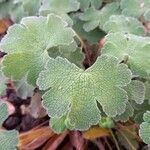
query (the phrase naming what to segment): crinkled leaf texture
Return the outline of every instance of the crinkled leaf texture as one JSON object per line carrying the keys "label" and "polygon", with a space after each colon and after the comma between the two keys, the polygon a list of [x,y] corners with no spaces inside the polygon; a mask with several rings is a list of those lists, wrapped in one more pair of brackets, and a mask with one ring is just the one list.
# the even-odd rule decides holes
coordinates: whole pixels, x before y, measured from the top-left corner
{"label": "crinkled leaf texture", "polygon": [[124,112],[126,107],[128,100],[127,94],[123,87],[130,83],[131,77],[131,73],[126,64],[119,64],[119,61],[115,57],[109,56],[104,55],[104,56],[99,57],[93,66],[84,71],[68,61],[68,60],[58,57],[55,59],[50,59],[47,64],[44,71],[41,72],[37,81],[37,84],[41,90],[45,90],[49,89],[43,96],[43,101],[44,105],[48,110],[48,114],[53,118],[58,118],[66,114],[67,123],[71,125],[71,129],[75,129],[84,130],[88,129],[90,126],[98,123],[101,117],[100,111],[97,105],[98,102],[102,106],[103,110],[108,116],[113,117]]}
{"label": "crinkled leaf texture", "polygon": [[8,116],[7,105],[5,103],[1,103],[0,101],[0,128],[1,126],[5,120]]}
{"label": "crinkled leaf texture", "polygon": [[130,118],[128,117],[132,117],[134,113],[134,107],[132,105],[134,101],[137,104],[142,104],[144,102],[145,96],[145,87],[143,82],[136,80],[132,80],[124,89],[126,90],[129,100],[129,102],[127,104],[126,109],[124,113],[115,117],[114,119],[117,121],[120,121],[118,120],[125,122]]}
{"label": "crinkled leaf texture", "polygon": [[148,111],[144,114],[143,118],[144,122],[140,125],[140,129],[139,133],[141,137],[145,143],[150,144],[150,131],[149,133],[150,129],[150,111]]}
{"label": "crinkled leaf texture", "polygon": [[14,130],[10,131],[0,131],[0,149],[3,150],[17,150],[16,145],[17,147],[18,141],[18,132]]}
{"label": "crinkled leaf texture", "polygon": [[100,27],[102,30],[104,25],[111,15],[115,15],[120,13],[119,3],[115,2],[112,3],[108,4],[105,6],[100,10],[98,10],[93,7],[91,7],[88,9],[82,14],[81,13],[80,19],[84,21],[86,21],[84,25],[83,26],[84,30],[88,32],[96,28],[96,27]]}
{"label": "crinkled leaf texture", "polygon": [[101,7],[103,1],[101,0],[78,0],[80,3],[80,9],[83,11],[87,10],[89,7],[95,7],[97,9]]}
{"label": "crinkled leaf texture", "polygon": [[43,0],[42,3],[42,5],[39,11],[41,15],[46,15],[50,13],[54,13],[62,17],[70,26],[73,25],[73,21],[71,19],[68,14],[69,12],[73,12],[78,10],[80,6],[80,2],[79,4],[78,0],[61,0],[61,3],[60,0]]}
{"label": "crinkled leaf texture", "polygon": [[3,38],[1,42],[0,47],[4,52],[8,53],[3,62],[3,71],[5,75],[14,79],[15,80],[19,80],[26,75],[27,75],[27,79],[29,83],[35,85],[36,80],[39,74],[43,68],[46,62],[49,57],[47,52],[50,48],[60,46],[67,45],[71,44],[74,40],[73,38],[75,33],[72,29],[68,27],[66,22],[65,22],[59,17],[53,14],[51,14],[46,17],[29,17],[23,18],[20,24],[16,24],[9,28],[7,35]]}
{"label": "crinkled leaf texture", "polygon": [[139,75],[142,77],[147,78],[150,74],[150,38],[148,37],[143,37],[130,34],[125,34],[117,32],[118,33],[111,33],[106,36],[106,42],[102,50],[102,53],[105,54],[112,55],[118,58],[119,58],[120,61],[125,61],[130,67],[130,68],[134,75]]}
{"label": "crinkled leaf texture", "polygon": [[131,16],[135,17],[140,18],[142,14],[145,18],[146,20],[147,18],[147,14],[150,10],[150,0],[121,0],[121,3],[120,3],[122,11],[122,14],[129,16]]}
{"label": "crinkled leaf texture", "polygon": [[4,76],[2,71],[0,69],[0,97],[6,88],[6,77]]}
{"label": "crinkled leaf texture", "polygon": [[23,11],[24,9],[25,13],[26,11],[29,16],[34,15],[38,15],[38,11],[41,5],[42,0],[14,0],[14,1],[15,4],[20,3],[23,7]]}
{"label": "crinkled leaf texture", "polygon": [[131,33],[137,35],[145,35],[144,27],[143,27],[142,23],[137,20],[136,18],[123,16],[124,15],[112,15],[106,23],[104,24],[103,29],[104,31],[109,32],[116,32]]}

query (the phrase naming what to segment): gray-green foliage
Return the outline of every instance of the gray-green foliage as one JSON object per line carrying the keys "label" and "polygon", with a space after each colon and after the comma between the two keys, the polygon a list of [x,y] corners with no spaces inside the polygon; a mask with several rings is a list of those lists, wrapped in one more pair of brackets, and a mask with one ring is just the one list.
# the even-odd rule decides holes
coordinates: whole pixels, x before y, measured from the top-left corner
{"label": "gray-green foliage", "polygon": [[101,105],[104,112],[109,116],[113,117],[124,112],[126,107],[126,104],[128,100],[127,95],[125,91],[122,87],[126,86],[130,82],[131,78],[131,73],[127,66],[123,64],[119,64],[118,60],[114,57],[103,56],[98,58],[94,65],[85,71],[72,64],[65,59],[58,57],[55,59],[50,59],[47,64],[44,71],[41,72],[37,81],[37,84],[41,90],[46,90],[51,87],[51,89],[46,92],[43,96],[43,104],[48,110],[49,115],[53,118],[57,117],[61,117],[67,113],[67,117],[71,125],[75,127],[73,128],[83,130],[88,129],[92,125],[97,124],[101,117],[99,108],[97,106],[97,100]]}
{"label": "gray-green foliage", "polygon": [[1,150],[17,150],[17,145],[19,140],[18,139],[18,132],[14,130],[10,131],[0,131],[0,146]]}
{"label": "gray-green foliage", "polygon": [[[141,136],[145,142],[150,144],[150,136],[148,133],[150,123],[149,121],[150,117],[149,112],[145,112],[150,110],[150,39],[148,31],[144,25],[150,21],[150,0],[58,0],[0,0],[0,18],[10,18],[17,23],[21,20],[20,24],[15,24],[7,30],[7,35],[3,38],[0,44],[0,49],[8,54],[3,58],[2,65],[2,72],[0,72],[0,95],[5,89],[5,78],[2,73],[9,78],[16,80],[15,83],[18,96],[24,98],[32,95],[33,86],[37,86],[44,92],[43,97],[43,103],[48,111],[49,116],[51,116],[50,125],[53,130],[58,133],[65,131],[67,129],[73,130],[75,129],[84,130],[89,128],[93,125],[100,124],[104,127],[113,127],[107,119],[103,121],[101,118],[111,118],[117,121],[127,121],[131,116],[139,123],[143,121],[140,131]],[[85,70],[83,64],[87,61],[88,57],[94,57],[90,54],[95,50],[88,47],[101,47],[104,43],[104,47],[99,53],[98,49],[96,55],[103,55],[97,58],[96,62],[91,62],[92,66]],[[6,116],[6,104],[0,104],[1,124]],[[105,43],[98,42],[104,38]],[[141,119],[144,113],[144,121]],[[15,146],[15,143],[9,146]],[[26,17],[31,15],[33,17]],[[136,78],[133,80],[130,78]]]}

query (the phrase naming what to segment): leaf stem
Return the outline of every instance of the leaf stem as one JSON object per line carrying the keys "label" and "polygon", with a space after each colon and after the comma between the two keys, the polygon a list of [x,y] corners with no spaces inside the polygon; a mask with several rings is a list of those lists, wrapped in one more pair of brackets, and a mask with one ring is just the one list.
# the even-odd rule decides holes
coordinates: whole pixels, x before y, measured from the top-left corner
{"label": "leaf stem", "polygon": [[112,131],[112,129],[109,129],[109,130],[114,141],[116,146],[117,150],[120,150],[118,143]]}
{"label": "leaf stem", "polygon": [[80,42],[81,44],[81,48],[83,48],[85,52],[89,66],[91,66],[91,62],[89,52],[88,52],[86,44],[84,42],[80,36],[75,32],[76,36]]}
{"label": "leaf stem", "polygon": [[136,149],[131,143],[125,135],[121,130],[118,130],[119,133],[120,131],[120,133],[124,138],[133,150],[137,150]]}

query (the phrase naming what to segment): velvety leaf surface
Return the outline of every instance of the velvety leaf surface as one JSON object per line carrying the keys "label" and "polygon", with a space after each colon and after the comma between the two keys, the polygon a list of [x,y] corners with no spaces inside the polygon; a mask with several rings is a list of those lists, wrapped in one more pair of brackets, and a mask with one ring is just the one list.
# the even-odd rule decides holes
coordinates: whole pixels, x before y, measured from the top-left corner
{"label": "velvety leaf surface", "polygon": [[80,3],[80,9],[83,11],[87,10],[89,7],[95,7],[96,9],[100,8],[100,7],[102,4],[102,0],[78,0]]}
{"label": "velvety leaf surface", "polygon": [[150,129],[150,111],[147,111],[144,115],[143,117],[144,121],[140,126],[140,130],[139,133],[142,139],[145,143],[150,144],[150,131],[149,133]]}
{"label": "velvety leaf surface", "polygon": [[[20,79],[26,75],[27,73],[27,79],[30,83],[34,85],[36,80],[39,73],[43,68],[49,56],[48,55],[47,50],[55,46],[68,45],[73,42],[73,38],[74,34],[73,30],[71,28],[67,27],[67,23],[63,21],[62,20],[61,18],[53,14],[51,14],[47,16],[49,17],[29,17],[23,18],[20,24],[16,24],[9,28],[7,35],[3,38],[1,42],[0,47],[3,51],[9,54],[5,58],[3,62],[3,66],[4,66],[3,70],[5,74],[9,77],[11,77],[16,80],[16,79]],[[14,68],[16,69],[11,69]]]}
{"label": "velvety leaf surface", "polygon": [[106,23],[104,24],[103,29],[104,31],[109,32],[116,32],[131,33],[137,35],[145,35],[144,27],[143,27],[142,23],[137,20],[136,18],[123,16],[124,15],[112,15]]}
{"label": "velvety leaf surface", "polygon": [[83,26],[84,30],[88,32],[96,28],[97,27],[101,27],[99,28],[103,29],[103,26],[112,14],[113,15],[119,14],[120,10],[119,7],[119,3],[115,2],[113,3],[108,4],[101,9],[102,10],[97,10],[93,7],[91,7],[88,9],[82,14],[81,13],[80,19],[84,21],[86,21],[84,25]]}
{"label": "velvety leaf surface", "polygon": [[6,78],[3,74],[1,70],[0,71],[0,94],[1,96],[4,91],[5,91],[6,87]]}
{"label": "velvety leaf surface", "polygon": [[67,118],[69,123],[74,126],[74,129],[84,130],[88,129],[92,125],[97,124],[101,117],[99,107],[98,109],[97,102],[100,103],[105,113],[109,116],[115,117],[118,114],[122,114],[125,110],[128,99],[127,94],[122,88],[123,87],[130,83],[131,73],[127,66],[123,64],[119,64],[118,60],[114,57],[107,56],[103,56],[98,58],[94,65],[85,71],[79,68],[65,59],[58,57],[55,59],[50,59],[47,64],[44,71],[41,72],[37,81],[37,84],[41,90],[46,90],[50,88],[43,96],[43,101],[44,105],[48,110],[49,115],[53,118],[62,116],[67,114]]}
{"label": "velvety leaf surface", "polygon": [[148,37],[143,37],[130,34],[116,33],[111,33],[106,36],[106,42],[102,50],[103,55],[104,54],[107,54],[115,56],[118,58],[119,58],[120,62],[124,60],[130,67],[134,75],[139,75],[143,77],[148,77],[150,74],[150,38]]}
{"label": "velvety leaf surface", "polygon": [[17,150],[16,145],[17,147],[18,141],[18,135],[17,131],[13,130],[11,131],[0,131],[0,144],[1,150]]}
{"label": "velvety leaf surface", "polygon": [[8,116],[7,105],[4,103],[0,103],[0,128],[3,123],[4,120],[5,122],[5,120]]}
{"label": "velvety leaf surface", "polygon": [[[122,12],[124,15],[131,16],[139,18],[142,16],[140,15],[144,15],[144,17],[149,10],[150,12],[150,0],[141,0],[143,1],[137,0],[121,0],[120,6],[121,5]],[[147,19],[146,17],[145,19]]]}
{"label": "velvety leaf surface", "polygon": [[124,122],[128,120],[130,116],[131,117],[132,117],[134,113],[134,107],[132,106],[133,102],[133,101],[137,104],[142,104],[144,102],[145,96],[145,87],[143,82],[137,80],[133,80],[124,88],[126,91],[129,99],[129,103],[128,101],[126,109],[124,113],[115,117],[114,119],[117,121],[119,121],[119,120]]}

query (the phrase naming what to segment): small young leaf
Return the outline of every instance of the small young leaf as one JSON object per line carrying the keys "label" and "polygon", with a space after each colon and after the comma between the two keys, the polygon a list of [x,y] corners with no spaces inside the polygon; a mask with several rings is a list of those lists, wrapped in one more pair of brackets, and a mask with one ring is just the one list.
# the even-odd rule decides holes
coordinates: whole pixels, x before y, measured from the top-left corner
{"label": "small young leaf", "polygon": [[99,126],[103,128],[113,128],[114,126],[114,122],[111,118],[107,117],[102,117],[99,123]]}
{"label": "small young leaf", "polygon": [[97,102],[100,103],[104,111],[108,116],[113,117],[118,114],[122,114],[125,110],[127,101],[128,101],[127,94],[122,88],[123,87],[130,83],[131,77],[131,73],[125,64],[119,64],[118,60],[114,57],[107,56],[103,56],[98,58],[94,65],[86,70],[85,71],[72,64],[65,59],[58,57],[55,59],[50,59],[47,64],[45,70],[41,72],[37,81],[37,84],[41,90],[45,90],[50,88],[43,96],[43,101],[44,105],[48,110],[49,115],[53,118],[62,116],[67,113],[67,119],[69,120],[70,124],[74,126],[74,129],[84,130],[88,129],[92,125],[97,124],[101,117],[99,107],[98,109]]}
{"label": "small young leaf", "polygon": [[112,15],[106,23],[104,24],[103,29],[104,31],[109,32],[116,32],[131,33],[137,35],[145,35],[144,27],[143,26],[141,22],[140,22],[135,18],[130,17],[126,17],[122,15]]}
{"label": "small young leaf", "polygon": [[141,137],[146,144],[150,144],[150,133],[147,131],[150,131],[150,111],[147,111],[144,115],[143,117],[144,121],[140,126],[140,130],[139,133]]}
{"label": "small young leaf", "polygon": [[106,42],[102,50],[102,53],[105,54],[109,54],[117,57],[118,59],[119,57],[120,62],[124,60],[125,61],[127,61],[127,63],[130,67],[130,68],[134,75],[139,75],[143,77],[148,77],[150,74],[150,38],[148,37],[143,37],[130,34],[116,33],[111,33],[106,36]]}
{"label": "small young leaf", "polygon": [[96,27],[100,27],[100,29],[103,29],[103,25],[104,25],[111,15],[119,14],[120,10],[119,7],[119,3],[115,2],[114,3],[108,4],[101,9],[102,10],[97,10],[93,7],[92,7],[88,9],[82,14],[81,13],[80,19],[84,21],[86,21],[86,22],[83,26],[84,30],[88,32],[96,28]]}
{"label": "small young leaf", "polygon": [[120,121],[125,122],[130,118],[128,117],[132,117],[134,113],[134,110],[131,104],[128,102],[126,108],[125,112],[123,114],[119,115],[114,118],[115,121]]}
{"label": "small young leaf", "polygon": [[143,82],[136,80],[132,80],[130,84],[127,85],[127,87],[125,87],[126,92],[127,91],[130,102],[132,100],[136,102],[138,104],[142,104],[144,102],[145,96],[145,86]]}
{"label": "small young leaf", "polygon": [[49,17],[27,17],[22,19],[21,24],[16,24],[9,28],[7,35],[3,38],[1,42],[0,47],[3,51],[9,54],[5,58],[3,62],[3,66],[4,66],[3,70],[5,74],[9,77],[11,77],[16,80],[23,78],[27,73],[27,79],[30,83],[34,85],[39,73],[43,68],[48,58],[49,57],[47,52],[50,48],[63,45],[68,45],[73,42],[74,32],[71,28],[67,27],[67,23],[65,22],[59,17],[53,14],[51,14],[47,16]]}
{"label": "small young leaf", "polygon": [[10,131],[0,131],[0,144],[1,150],[17,150],[16,145],[17,147],[18,141],[18,132],[14,130]]}

